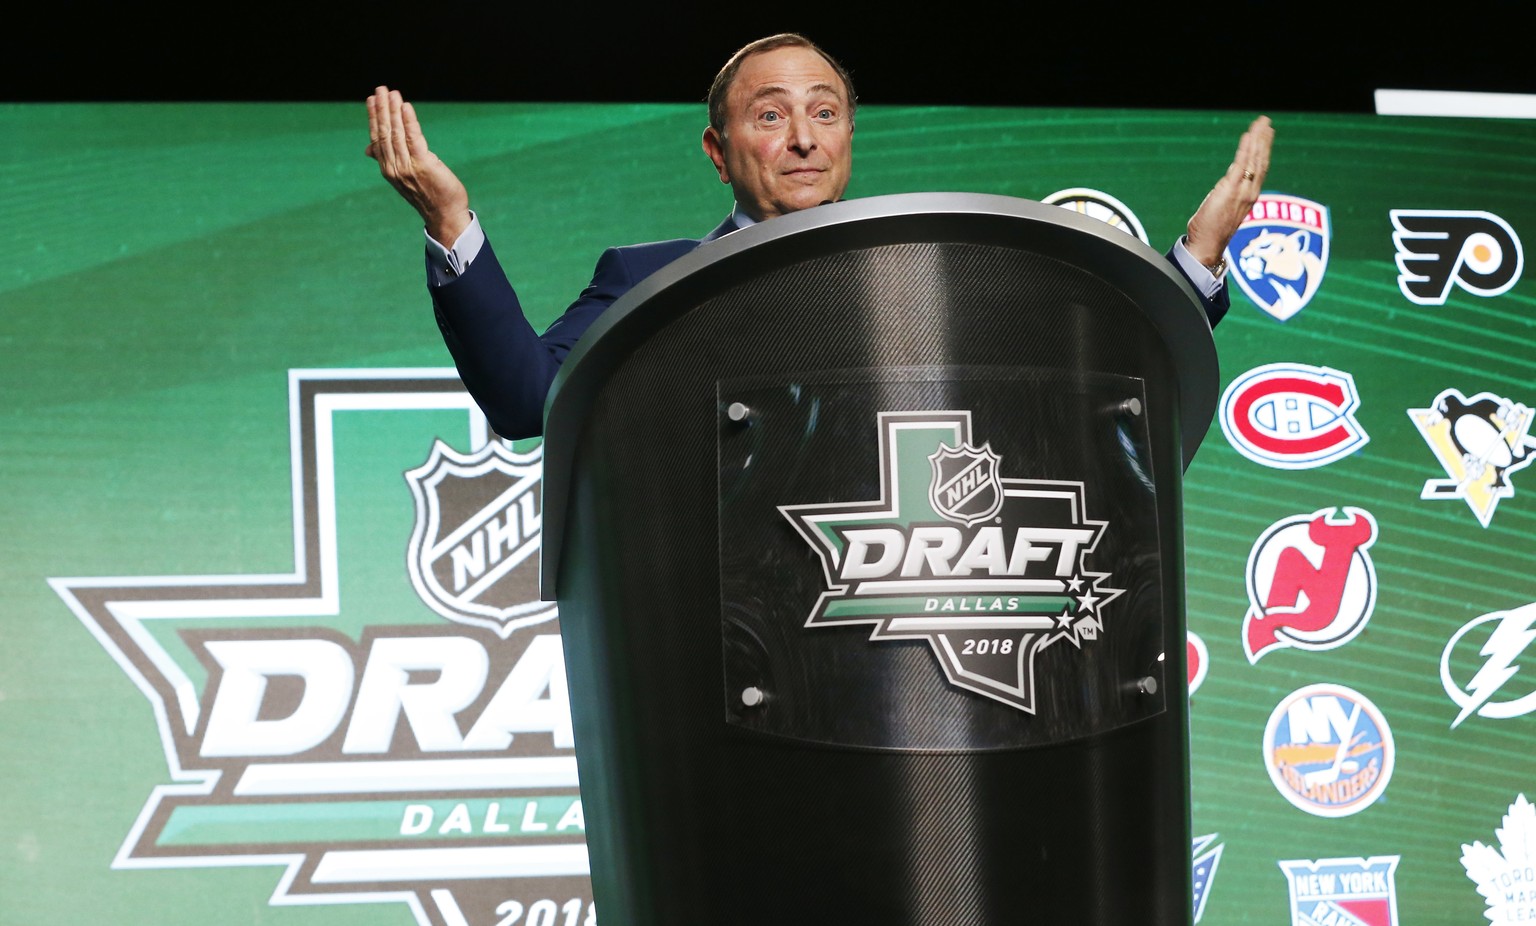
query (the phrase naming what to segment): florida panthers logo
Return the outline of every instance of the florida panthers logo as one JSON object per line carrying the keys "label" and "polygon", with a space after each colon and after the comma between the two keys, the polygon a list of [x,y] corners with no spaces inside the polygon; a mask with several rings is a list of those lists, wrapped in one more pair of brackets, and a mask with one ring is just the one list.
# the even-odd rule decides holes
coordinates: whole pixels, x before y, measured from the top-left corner
{"label": "florida panthers logo", "polygon": [[1244,618],[1242,634],[1245,651],[1251,664],[1273,649],[1289,647],[1315,651],[1335,649],[1360,634],[1373,612],[1376,596],[1376,577],[1368,550],[1377,537],[1377,524],[1370,512],[1348,506],[1337,519],[1329,509],[1282,519],[1270,527],[1254,545],[1248,561],[1247,580],[1250,608]]}
{"label": "florida panthers logo", "polygon": [[1302,310],[1317,292],[1323,280],[1329,254],[1330,232],[1327,208],[1319,203],[1287,194],[1265,193],[1257,201],[1228,245],[1227,260],[1237,271],[1233,277],[1244,293],[1262,310],[1277,320],[1286,321]]}

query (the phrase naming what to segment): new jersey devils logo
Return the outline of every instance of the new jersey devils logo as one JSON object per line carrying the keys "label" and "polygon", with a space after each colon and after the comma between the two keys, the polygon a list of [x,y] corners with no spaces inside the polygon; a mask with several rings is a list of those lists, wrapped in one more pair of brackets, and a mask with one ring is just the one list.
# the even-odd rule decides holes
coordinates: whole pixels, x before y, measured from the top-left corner
{"label": "new jersey devils logo", "polygon": [[1375,571],[1368,550],[1377,537],[1377,525],[1372,515],[1361,508],[1346,507],[1342,518],[1334,518],[1330,509],[1284,518],[1272,525],[1256,542],[1248,559],[1247,582],[1250,605],[1242,627],[1243,646],[1251,664],[1271,650],[1286,647],[1317,651],[1339,648],[1361,632],[1373,612],[1376,595]]}

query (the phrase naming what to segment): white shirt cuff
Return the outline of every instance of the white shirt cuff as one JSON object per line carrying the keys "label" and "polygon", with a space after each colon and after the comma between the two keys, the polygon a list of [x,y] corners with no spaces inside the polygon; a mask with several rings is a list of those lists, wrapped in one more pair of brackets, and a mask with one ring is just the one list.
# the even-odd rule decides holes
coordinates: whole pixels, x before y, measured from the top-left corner
{"label": "white shirt cuff", "polygon": [[486,239],[482,228],[474,211],[470,210],[471,222],[450,247],[437,241],[424,231],[426,240],[430,283],[434,285],[442,285],[462,275],[477,257]]}
{"label": "white shirt cuff", "polygon": [[1186,238],[1181,236],[1173,248],[1173,254],[1187,278],[1207,298],[1214,298],[1220,293],[1225,275],[1225,269],[1220,277],[1215,275],[1188,252],[1186,244]]}

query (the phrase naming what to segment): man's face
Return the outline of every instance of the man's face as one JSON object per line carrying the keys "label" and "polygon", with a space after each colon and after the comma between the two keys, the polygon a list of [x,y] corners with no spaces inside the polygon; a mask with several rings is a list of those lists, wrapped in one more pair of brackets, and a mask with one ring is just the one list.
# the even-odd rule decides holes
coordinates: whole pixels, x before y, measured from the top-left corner
{"label": "man's face", "polygon": [[741,208],[758,221],[840,199],[850,179],[852,126],[846,88],[830,65],[816,51],[791,45],[746,58],[728,89],[724,136],[711,127],[704,132],[703,146],[723,181],[729,183]]}

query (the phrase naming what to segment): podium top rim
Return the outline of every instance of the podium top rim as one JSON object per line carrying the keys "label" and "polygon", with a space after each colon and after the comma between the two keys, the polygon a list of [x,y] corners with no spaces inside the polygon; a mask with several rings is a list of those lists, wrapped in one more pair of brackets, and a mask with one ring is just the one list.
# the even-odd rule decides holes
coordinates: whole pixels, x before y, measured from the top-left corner
{"label": "podium top rim", "polygon": [[634,337],[605,337],[615,331],[644,325],[647,305],[655,296],[691,279],[698,280],[735,263],[748,251],[792,251],[802,244],[898,223],[907,228],[915,217],[956,220],[976,218],[992,226],[1001,221],[1022,232],[1052,234],[1080,264],[1132,266],[1139,285],[1175,297],[1142,306],[1173,355],[1179,380],[1182,463],[1186,469],[1209,429],[1218,402],[1219,372],[1214,341],[1200,300],[1188,281],[1159,252],[1136,237],[1101,220],[1057,206],[1005,195],[957,192],[920,192],[872,196],[830,203],[766,220],[708,241],[644,279],[596,318],[569,354],[554,379],[545,406],[543,598],[553,600],[570,469],[577,441],[598,388],[623,355],[613,342],[634,343]]}

